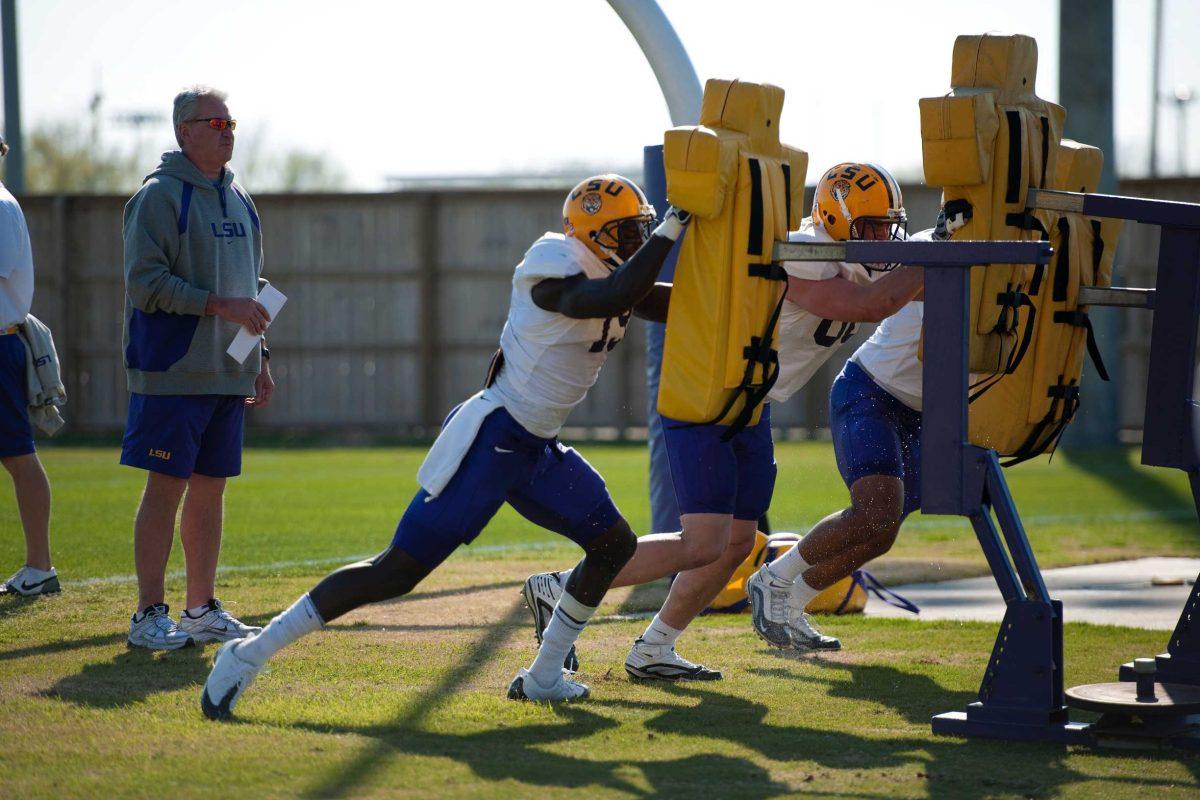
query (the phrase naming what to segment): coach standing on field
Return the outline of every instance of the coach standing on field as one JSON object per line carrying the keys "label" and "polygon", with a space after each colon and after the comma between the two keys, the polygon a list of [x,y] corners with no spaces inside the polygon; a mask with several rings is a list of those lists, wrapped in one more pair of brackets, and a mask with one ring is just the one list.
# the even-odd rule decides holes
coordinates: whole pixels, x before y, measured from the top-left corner
{"label": "coach standing on field", "polygon": [[[154,649],[175,649],[197,642],[238,638],[260,630],[240,623],[215,600],[215,577],[222,532],[223,494],[227,478],[240,474],[245,406],[264,407],[274,391],[265,344],[240,365],[225,352],[241,325],[260,335],[268,323],[268,312],[256,301],[262,265],[261,231],[255,206],[228,167],[234,148],[235,120],[231,120],[224,92],[196,85],[174,98],[173,123],[180,150],[164,153],[160,164],[126,205],[124,217],[125,327],[123,344],[130,399],[121,463],[148,470],[145,490],[133,528],[139,601],[131,622],[129,644]],[[178,625],[170,617],[164,599],[164,579],[181,497],[183,501],[180,529],[186,564],[187,603]]]}

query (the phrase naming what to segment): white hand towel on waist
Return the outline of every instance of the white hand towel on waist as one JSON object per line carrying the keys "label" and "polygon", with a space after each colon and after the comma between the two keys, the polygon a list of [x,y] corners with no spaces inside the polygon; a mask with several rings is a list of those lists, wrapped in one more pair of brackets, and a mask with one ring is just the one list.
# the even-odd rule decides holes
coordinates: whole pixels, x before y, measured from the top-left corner
{"label": "white hand towel on waist", "polygon": [[417,476],[418,482],[429,494],[431,499],[438,496],[445,488],[456,473],[463,459],[473,443],[485,418],[503,404],[489,396],[485,390],[472,396],[462,404],[455,415],[444,426],[418,471]]}

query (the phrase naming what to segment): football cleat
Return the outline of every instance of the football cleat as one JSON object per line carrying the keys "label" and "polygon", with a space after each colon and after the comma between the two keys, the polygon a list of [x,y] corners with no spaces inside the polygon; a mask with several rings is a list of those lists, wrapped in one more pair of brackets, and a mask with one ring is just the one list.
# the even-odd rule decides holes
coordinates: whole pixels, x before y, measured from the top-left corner
{"label": "football cleat", "polygon": [[43,594],[51,594],[61,592],[61,587],[56,571],[53,567],[48,571],[37,570],[25,564],[0,586],[0,594],[8,594],[26,597],[30,597]]}
{"label": "football cleat", "polygon": [[[540,647],[545,629],[549,624],[556,606],[564,588],[558,573],[551,572],[535,574],[527,578],[523,587],[523,596],[534,620],[536,639]],[[573,644],[564,661],[564,669],[574,673],[580,669],[575,647]]]}
{"label": "football cleat", "polygon": [[678,655],[673,645],[650,645],[640,638],[635,641],[625,662],[625,669],[630,676],[638,679],[651,680],[674,681],[683,680],[710,681],[723,679],[722,673],[691,662]]}
{"label": "football cleat", "polygon": [[751,620],[756,633],[767,643],[778,648],[788,648],[793,645],[788,625],[788,602],[791,596],[792,583],[781,580],[769,571],[768,566],[765,564],[747,580],[746,591],[751,607]]}
{"label": "football cleat", "polygon": [[568,678],[566,672],[560,673],[558,681],[550,686],[542,686],[527,669],[521,668],[510,684],[507,694],[508,699],[520,701],[569,701],[587,698],[591,693],[587,685]]}
{"label": "football cleat", "polygon": [[563,205],[563,225],[565,234],[578,240],[601,260],[614,268],[634,254],[649,237],[656,215],[655,209],[639,186],[629,179],[615,174],[609,173],[585,179],[570,191]]}
{"label": "football cleat", "polygon": [[216,598],[212,598],[205,604],[203,613],[198,617],[192,618],[187,611],[181,616],[178,627],[191,636],[196,642],[219,641],[227,641],[244,638],[261,632],[263,628],[244,624],[229,613]]}
{"label": "football cleat", "polygon": [[142,647],[153,650],[174,650],[195,645],[191,635],[181,630],[169,616],[169,606],[164,603],[158,603],[146,609],[141,615],[135,613],[131,619],[130,632],[126,643],[131,647]]}
{"label": "football cleat", "polygon": [[203,689],[201,699],[201,709],[207,718],[215,720],[227,719],[231,717],[235,706],[244,691],[254,680],[262,667],[238,657],[236,650],[239,640],[231,640],[222,645],[216,653],[212,670]]}
{"label": "football cleat", "polygon": [[793,604],[789,609],[788,618],[788,631],[791,637],[792,647],[796,650],[804,652],[811,651],[835,651],[841,649],[840,641],[836,638],[822,634],[811,622],[811,617]]}

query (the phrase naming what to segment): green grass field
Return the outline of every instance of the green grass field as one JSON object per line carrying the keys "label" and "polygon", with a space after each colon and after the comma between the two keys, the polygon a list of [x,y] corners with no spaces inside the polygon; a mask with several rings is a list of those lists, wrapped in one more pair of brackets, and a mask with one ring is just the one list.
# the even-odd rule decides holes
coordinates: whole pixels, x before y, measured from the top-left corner
{"label": "green grass field", "polygon": [[[705,616],[681,640],[682,653],[726,671],[721,684],[668,687],[630,683],[621,666],[627,647],[646,622],[612,615],[654,606],[662,588],[616,592],[582,640],[583,679],[592,684],[594,699],[571,707],[529,706],[503,700],[506,683],[533,655],[533,636],[517,591],[525,574],[572,563],[576,551],[507,512],[409,598],[359,610],[281,654],[243,699],[237,723],[216,726],[201,718],[197,699],[214,646],[162,655],[128,651],[123,643],[133,599],[131,525],[144,475],[117,465],[113,449],[50,447],[42,453],[55,490],[54,550],[66,590],[61,596],[30,601],[0,600],[0,717],[7,733],[0,749],[0,787],[6,796],[330,796],[495,797],[583,790],[585,797],[701,796],[770,797],[798,794],[835,797],[1199,797],[1200,759],[1174,754],[1134,755],[1035,745],[933,738],[928,716],[964,706],[974,695],[995,634],[994,625],[834,617],[824,625],[847,649],[829,657],[798,659],[771,652],[752,635],[746,616]],[[338,562],[383,548],[413,488],[419,448],[342,450],[249,450],[243,476],[230,484],[220,593],[239,617],[264,623]],[[1043,567],[1153,555],[1196,555],[1198,533],[1182,476],[1137,467],[1131,452],[1025,464],[1008,475]],[[799,529],[841,506],[846,496],[825,443],[788,443],[779,446],[780,477],[771,516],[776,529]],[[893,579],[982,573],[987,570],[968,526],[954,519],[916,517],[907,523],[893,554],[872,568]],[[1165,633],[1072,624],[1066,627],[1067,685],[1112,679],[1116,663],[1163,647]],[[647,525],[643,448],[583,445],[637,530]],[[0,481],[0,567],[15,569],[22,557],[11,487]],[[168,581],[168,602],[181,603],[182,577]],[[183,568],[178,546],[171,570]]]}

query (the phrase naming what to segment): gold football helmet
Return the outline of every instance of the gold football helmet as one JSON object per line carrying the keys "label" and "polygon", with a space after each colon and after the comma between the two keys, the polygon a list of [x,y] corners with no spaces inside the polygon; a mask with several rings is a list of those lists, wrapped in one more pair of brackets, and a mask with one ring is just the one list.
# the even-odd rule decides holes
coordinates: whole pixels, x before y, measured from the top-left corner
{"label": "gold football helmet", "polygon": [[835,240],[842,241],[857,239],[902,239],[907,222],[900,186],[887,170],[877,165],[868,163],[842,163],[826,171],[816,186],[812,215],[815,224],[823,227]]}
{"label": "gold football helmet", "polygon": [[649,237],[656,212],[637,183],[619,175],[609,173],[584,179],[568,195],[563,206],[563,220],[564,232],[580,241],[602,260],[615,266],[632,256]]}

